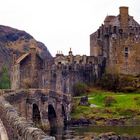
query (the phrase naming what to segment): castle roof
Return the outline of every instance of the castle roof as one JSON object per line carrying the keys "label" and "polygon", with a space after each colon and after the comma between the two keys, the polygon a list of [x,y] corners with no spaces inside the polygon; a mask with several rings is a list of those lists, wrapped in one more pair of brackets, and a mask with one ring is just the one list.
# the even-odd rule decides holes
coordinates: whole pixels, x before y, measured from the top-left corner
{"label": "castle roof", "polygon": [[109,15],[111,16],[106,16],[105,20],[103,21],[106,22],[110,22],[115,18],[117,17],[115,16]]}
{"label": "castle roof", "polygon": [[[15,63],[18,64],[22,62],[25,58],[31,54],[32,53],[26,53],[24,54],[17,59]],[[41,59],[42,61],[42,59],[39,54],[35,54]]]}
{"label": "castle roof", "polygon": [[16,60],[16,64],[18,64],[27,57],[30,53],[25,53],[27,54],[24,54],[21,56]]}

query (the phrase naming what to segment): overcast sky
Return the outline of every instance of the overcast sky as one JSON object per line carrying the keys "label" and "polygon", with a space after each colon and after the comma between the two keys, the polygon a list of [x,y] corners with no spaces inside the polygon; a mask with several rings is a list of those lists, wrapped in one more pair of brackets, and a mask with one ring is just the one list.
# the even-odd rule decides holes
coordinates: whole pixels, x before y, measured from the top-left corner
{"label": "overcast sky", "polygon": [[103,23],[104,19],[107,15],[119,15],[119,6],[129,6],[129,12],[140,24],[140,0],[0,0],[0,24],[10,26],[22,30],[24,30],[33,36],[37,40],[43,42],[47,47],[52,55],[54,56],[58,50],[62,51],[66,55],[71,47],[74,54],[79,54],[83,55],[84,54],[89,55],[89,35],[94,32],[95,32],[98,27]]}

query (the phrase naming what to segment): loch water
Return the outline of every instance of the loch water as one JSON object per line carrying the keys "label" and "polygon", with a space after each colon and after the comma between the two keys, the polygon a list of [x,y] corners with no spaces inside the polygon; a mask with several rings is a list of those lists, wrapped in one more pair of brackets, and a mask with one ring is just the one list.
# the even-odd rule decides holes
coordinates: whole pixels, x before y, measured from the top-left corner
{"label": "loch water", "polygon": [[92,136],[97,136],[103,133],[114,132],[118,135],[134,136],[139,137],[140,137],[140,126],[80,126],[78,127],[73,127],[57,128],[53,129],[47,132],[48,135],[55,136],[56,140],[79,140],[77,139],[81,140],[88,139],[88,137],[90,137],[89,140],[90,140]]}

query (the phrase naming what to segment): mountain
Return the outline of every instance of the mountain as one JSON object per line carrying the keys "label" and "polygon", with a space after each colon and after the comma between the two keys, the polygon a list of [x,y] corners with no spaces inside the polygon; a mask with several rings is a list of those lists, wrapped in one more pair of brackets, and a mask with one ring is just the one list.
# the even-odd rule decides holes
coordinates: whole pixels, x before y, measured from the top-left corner
{"label": "mountain", "polygon": [[10,65],[12,61],[12,52],[16,52],[17,55],[19,55],[25,52],[28,52],[30,47],[32,44],[33,40],[35,41],[37,45],[36,48],[39,53],[40,56],[44,59],[48,59],[52,58],[52,57],[49,51],[46,46],[42,43],[38,41],[35,40],[31,35],[24,31],[16,29],[11,27],[0,25],[0,72],[3,65],[7,65],[7,66],[10,70]]}

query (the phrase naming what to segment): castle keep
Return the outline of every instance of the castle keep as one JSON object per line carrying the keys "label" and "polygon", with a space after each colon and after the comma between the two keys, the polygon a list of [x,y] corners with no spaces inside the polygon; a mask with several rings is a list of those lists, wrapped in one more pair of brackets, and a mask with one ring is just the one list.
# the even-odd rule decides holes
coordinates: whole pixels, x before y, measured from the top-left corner
{"label": "castle keep", "polygon": [[120,7],[120,12],[118,16],[107,16],[104,21],[104,24],[101,25],[97,31],[90,35],[90,55],[92,56],[105,58],[106,62],[106,71],[110,73],[115,73],[133,75],[135,76],[140,74],[140,54],[139,56],[140,50],[140,25],[135,21],[133,17],[129,15],[128,7]]}

